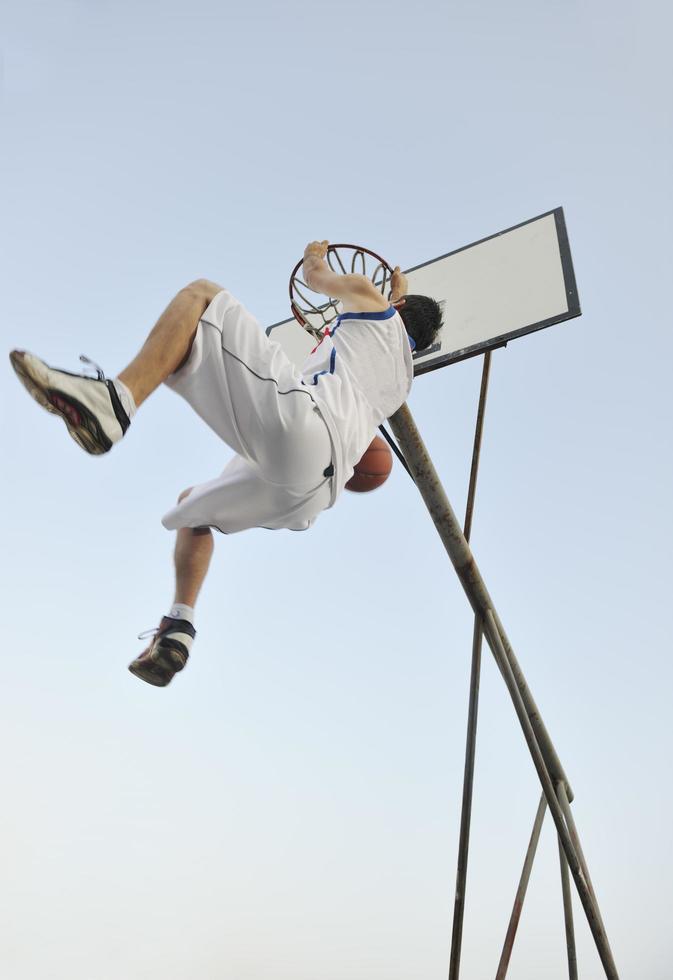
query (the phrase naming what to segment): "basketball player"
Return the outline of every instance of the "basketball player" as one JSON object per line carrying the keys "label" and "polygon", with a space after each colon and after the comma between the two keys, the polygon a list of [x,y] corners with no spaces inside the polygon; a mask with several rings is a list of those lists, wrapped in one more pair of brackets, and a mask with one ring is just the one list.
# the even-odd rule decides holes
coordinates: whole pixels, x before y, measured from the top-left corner
{"label": "basketball player", "polygon": [[176,590],[174,604],[160,623],[148,648],[129,665],[131,672],[151,684],[165,687],[186,664],[195,635],[194,606],[214,551],[211,527],[228,534],[254,527],[307,530],[323,510],[332,507],[376,433],[377,427],[400,407],[409,393],[413,375],[411,349],[428,347],[441,325],[441,309],[433,299],[407,294],[407,278],[395,268],[389,302],[365,275],[335,274],[325,262],[328,242],[311,242],[304,252],[304,278],[311,289],[342,301],[343,312],[299,372],[277,343],[270,341],[256,320],[225,288],[201,279],[180,290],[161,316],[134,360],[112,381],[99,370],[97,379],[53,369],[29,352],[13,351],[10,356],[14,369],[29,393],[48,411],[61,417],[75,441],[90,454],[103,454],[124,436],[138,408],[162,382],[177,392],[235,453],[219,477],[185,490],[162,520],[165,528],[178,530],[175,551]]}

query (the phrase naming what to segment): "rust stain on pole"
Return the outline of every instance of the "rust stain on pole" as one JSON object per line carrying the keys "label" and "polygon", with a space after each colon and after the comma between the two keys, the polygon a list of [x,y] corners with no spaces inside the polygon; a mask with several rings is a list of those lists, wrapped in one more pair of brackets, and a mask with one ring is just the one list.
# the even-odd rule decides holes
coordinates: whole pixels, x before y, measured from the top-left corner
{"label": "rust stain on pole", "polygon": [[564,782],[570,802],[574,798],[571,787],[512,648],[478,568],[469,546],[446,495],[430,457],[406,403],[389,421],[413,475],[414,479],[457,573],[469,601],[476,615],[483,616],[488,608],[493,610],[497,626],[519,689],[548,767],[555,782]]}

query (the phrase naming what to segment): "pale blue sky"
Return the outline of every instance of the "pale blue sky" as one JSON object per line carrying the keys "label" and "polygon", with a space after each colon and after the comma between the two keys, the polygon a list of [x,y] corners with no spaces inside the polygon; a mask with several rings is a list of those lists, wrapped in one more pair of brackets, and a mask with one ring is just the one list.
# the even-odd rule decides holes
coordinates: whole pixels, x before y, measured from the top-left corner
{"label": "pale blue sky", "polygon": [[[83,351],[113,375],[127,362],[174,291],[198,275],[224,282],[266,325],[287,316],[287,274],[311,238],[359,241],[407,268],[562,204],[565,211],[583,315],[495,353],[473,539],[475,554],[577,795],[573,807],[621,976],[660,980],[671,976],[670,709],[671,456],[670,452],[671,16],[665,3],[386,3],[335,4],[80,2],[23,0],[0,9],[2,222],[0,323],[5,348],[24,347],[71,371]],[[171,538],[159,521],[182,488],[218,473],[229,454],[173,394],[162,390],[143,408],[124,444],[102,460],[87,457],[26,397],[5,360],[2,377],[5,534],[2,717],[3,770],[0,968],[9,980],[380,980],[437,980],[446,976],[453,899],[472,615],[420,499],[400,468],[370,497],[345,496],[307,535],[257,531],[220,540],[198,610],[198,638],[190,668],[165,692],[138,683],[125,668],[171,599]],[[463,972],[467,980],[493,976],[540,790],[501,678],[485,654]],[[409,402],[458,514],[464,506],[480,365],[473,360],[419,379]],[[520,980],[566,976],[557,848],[546,825],[510,970]],[[604,975],[576,900],[580,976]]]}

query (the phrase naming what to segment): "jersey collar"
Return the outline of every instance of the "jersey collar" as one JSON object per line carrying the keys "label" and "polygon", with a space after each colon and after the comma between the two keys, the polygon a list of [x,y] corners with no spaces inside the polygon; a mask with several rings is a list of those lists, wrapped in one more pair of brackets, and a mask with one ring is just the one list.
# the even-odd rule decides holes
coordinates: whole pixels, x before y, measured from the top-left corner
{"label": "jersey collar", "polygon": [[[349,319],[383,320],[393,317],[397,311],[392,305],[386,311],[366,312],[347,312],[338,316],[334,330],[328,330],[329,334],[333,334],[342,321]],[[407,333],[408,338],[411,350],[414,351],[416,347],[416,341]]]}

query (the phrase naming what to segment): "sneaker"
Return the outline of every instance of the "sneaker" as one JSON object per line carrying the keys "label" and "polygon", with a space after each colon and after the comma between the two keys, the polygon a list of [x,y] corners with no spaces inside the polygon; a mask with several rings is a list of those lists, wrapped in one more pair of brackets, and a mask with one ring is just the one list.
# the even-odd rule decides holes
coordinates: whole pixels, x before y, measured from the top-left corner
{"label": "sneaker", "polygon": [[[71,436],[86,452],[97,455],[105,453],[123,437],[130,424],[130,420],[123,407],[113,382],[105,378],[103,371],[94,364],[99,376],[95,378],[51,368],[34,355],[24,351],[11,351],[10,360],[17,375],[31,396],[46,410],[62,418]],[[83,361],[92,364],[88,359],[82,356]]]}
{"label": "sneaker", "polygon": [[189,656],[189,651],[196,634],[194,626],[189,621],[163,617],[158,629],[140,635],[139,640],[152,633],[154,637],[150,646],[131,663],[128,669],[136,676],[150,684],[162,687],[168,685],[175,674],[184,668]]}

